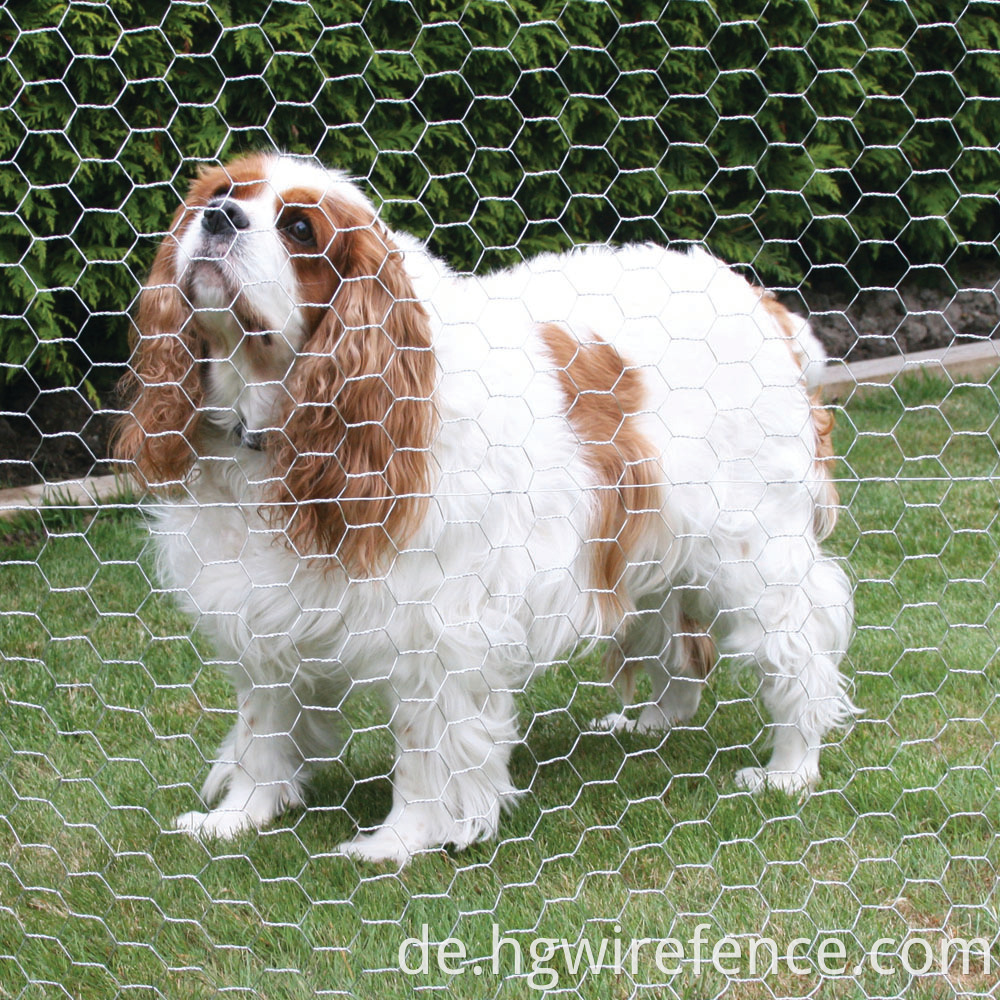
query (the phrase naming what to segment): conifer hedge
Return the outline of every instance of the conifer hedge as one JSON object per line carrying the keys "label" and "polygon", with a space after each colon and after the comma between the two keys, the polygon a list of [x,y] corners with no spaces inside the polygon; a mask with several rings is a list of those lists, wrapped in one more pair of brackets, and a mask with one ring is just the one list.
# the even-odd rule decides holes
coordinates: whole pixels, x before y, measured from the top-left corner
{"label": "conifer hedge", "polygon": [[893,284],[911,267],[990,247],[998,228],[997,110],[1000,97],[1000,32],[995,3],[948,0],[866,3],[861,0],[591,0],[472,0],[468,3],[331,0],[220,2],[10,0],[0,13],[0,267],[0,357],[7,379],[29,369],[38,381],[97,384],[127,356],[127,314],[161,235],[198,164],[265,146],[312,154],[361,178],[392,223],[419,233],[460,269],[485,270],[536,252],[588,241],[701,240],[729,260],[750,264],[761,280],[792,287],[830,273],[861,286]]}

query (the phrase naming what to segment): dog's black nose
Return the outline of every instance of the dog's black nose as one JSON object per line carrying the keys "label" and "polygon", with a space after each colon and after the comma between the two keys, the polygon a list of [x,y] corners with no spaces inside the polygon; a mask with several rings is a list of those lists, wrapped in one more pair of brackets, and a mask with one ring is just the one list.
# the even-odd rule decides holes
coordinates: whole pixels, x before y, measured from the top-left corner
{"label": "dog's black nose", "polygon": [[210,203],[203,213],[202,226],[206,231],[214,235],[233,236],[237,231],[249,229],[250,224],[249,218],[238,202],[232,199],[225,199]]}

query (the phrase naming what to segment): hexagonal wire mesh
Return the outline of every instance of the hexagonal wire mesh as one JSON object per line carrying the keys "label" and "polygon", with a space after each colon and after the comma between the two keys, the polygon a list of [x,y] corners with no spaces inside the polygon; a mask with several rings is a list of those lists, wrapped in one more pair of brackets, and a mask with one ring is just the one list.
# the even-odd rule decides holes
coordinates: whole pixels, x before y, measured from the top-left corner
{"label": "hexagonal wire mesh", "polygon": [[[457,8],[397,3],[41,2],[2,8],[3,369],[0,468],[7,488],[0,552],[0,839],[0,996],[408,996],[415,987],[464,996],[992,996],[997,955],[996,385],[986,352],[997,327],[995,113],[1000,87],[995,2],[671,1],[664,4],[472,2]],[[125,455],[178,487],[149,544],[137,490],[90,479],[82,508],[62,484],[29,510],[30,487],[105,473],[109,423],[134,404]],[[810,418],[797,367],[815,347],[778,303],[804,313],[833,359],[896,358],[896,369],[843,368]],[[588,252],[485,278],[546,251],[645,243],[700,242],[778,296],[769,300],[698,255]],[[227,259],[243,291],[213,298],[176,261]],[[851,573],[856,625],[842,669],[863,713],[848,730],[835,665],[849,628],[840,566]],[[145,339],[131,360],[153,395],[142,405],[114,393],[129,354],[129,315]],[[833,412],[836,501],[812,464]],[[601,660],[637,683],[636,707],[621,717]],[[460,289],[400,232],[412,232],[468,279]],[[278,148],[301,159],[230,168],[241,153]],[[179,242],[137,300],[173,217]],[[198,169],[207,170],[196,213],[175,216]],[[302,156],[348,172],[354,182],[309,171]],[[839,522],[818,562],[814,538],[836,513]],[[777,769],[754,795],[769,748],[777,746]]]}

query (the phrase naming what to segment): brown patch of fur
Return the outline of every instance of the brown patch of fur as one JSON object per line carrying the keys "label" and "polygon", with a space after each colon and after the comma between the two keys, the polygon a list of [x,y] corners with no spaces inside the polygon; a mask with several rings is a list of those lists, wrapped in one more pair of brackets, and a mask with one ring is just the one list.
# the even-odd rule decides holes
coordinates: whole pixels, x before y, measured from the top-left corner
{"label": "brown patch of fur", "polygon": [[189,190],[187,205],[191,208],[201,208],[214,197],[231,196],[237,199],[253,199],[265,188],[273,156],[264,152],[246,155],[225,165],[202,168]]}
{"label": "brown patch of fur", "polygon": [[715,647],[711,637],[698,623],[686,616],[682,616],[681,625],[681,633],[677,636],[683,643],[685,650],[684,660],[688,668],[688,675],[702,680],[706,679],[714,666],[717,656]]}
{"label": "brown patch of fur", "polygon": [[296,210],[309,214],[318,247],[312,254],[299,250],[293,260],[302,295],[317,323],[286,383],[293,401],[273,445],[277,485],[273,499],[290,541],[299,551],[333,553],[353,575],[369,576],[412,534],[422,514],[429,485],[429,448],[437,425],[432,395],[436,374],[428,317],[415,295],[398,251],[382,226],[355,207],[328,199],[311,205],[295,192]]}
{"label": "brown patch of fur", "polygon": [[658,467],[653,446],[639,431],[634,416],[641,411],[645,397],[640,373],[628,367],[616,349],[598,336],[584,343],[556,324],[542,325],[539,333],[557,369],[556,375],[565,398],[567,416],[579,439],[589,465],[594,469],[598,482],[592,540],[594,546],[593,573],[605,619],[618,620],[633,607],[625,585],[625,571],[630,557],[637,549],[649,517],[657,517],[661,504]]}
{"label": "brown patch of fur", "polygon": [[817,476],[821,478],[823,483],[820,500],[814,512],[814,526],[817,536],[821,540],[829,536],[835,528],[838,516],[839,496],[834,479],[836,465],[832,436],[835,420],[832,410],[823,405],[820,394],[816,392],[810,398],[812,416],[816,441],[815,464]]}
{"label": "brown patch of fur", "polygon": [[195,461],[194,437],[203,393],[197,365],[204,352],[193,323],[191,309],[174,282],[178,234],[183,230],[189,216],[185,206],[176,211],[170,231],[158,250],[148,282],[141,293],[133,329],[133,352],[129,373],[122,381],[120,392],[131,403],[116,427],[112,448],[114,456],[146,489],[166,488],[182,481]]}
{"label": "brown patch of fur", "polygon": [[797,325],[791,312],[771,293],[763,289],[754,289],[760,297],[763,308],[774,319],[782,333],[788,340],[788,346],[801,367],[800,355],[795,349],[795,338],[797,331]]}

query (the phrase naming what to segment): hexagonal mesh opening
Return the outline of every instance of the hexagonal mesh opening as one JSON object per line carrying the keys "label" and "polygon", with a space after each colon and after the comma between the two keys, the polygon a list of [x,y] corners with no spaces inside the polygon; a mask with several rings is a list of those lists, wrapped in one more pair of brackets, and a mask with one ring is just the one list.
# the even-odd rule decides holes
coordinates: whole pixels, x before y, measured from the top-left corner
{"label": "hexagonal mesh opening", "polygon": [[0,247],[0,997],[403,996],[422,989],[457,997],[988,996],[998,969],[997,425],[998,203],[994,110],[1000,97],[1000,39],[993,2],[509,3],[111,2],[50,0],[0,9]]}

